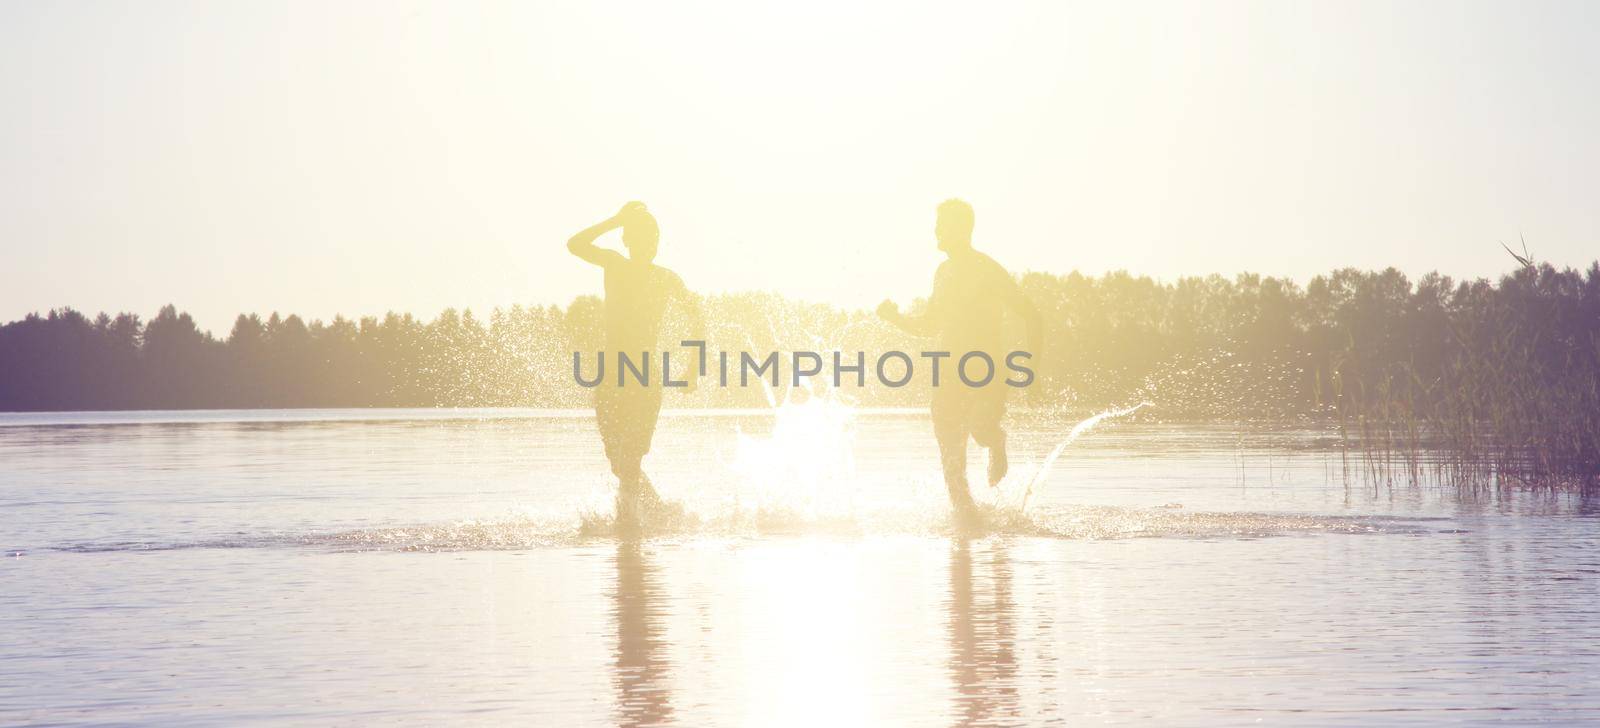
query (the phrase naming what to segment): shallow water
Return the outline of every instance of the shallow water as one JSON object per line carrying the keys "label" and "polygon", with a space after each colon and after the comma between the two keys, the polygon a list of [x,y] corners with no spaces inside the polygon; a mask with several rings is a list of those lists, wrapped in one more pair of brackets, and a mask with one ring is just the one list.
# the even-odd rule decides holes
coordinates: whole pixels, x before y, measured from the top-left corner
{"label": "shallow water", "polygon": [[1600,560],[1595,503],[1567,494],[1468,497],[1449,487],[1380,487],[1349,480],[1326,432],[1106,423],[1068,446],[1021,513],[1014,507],[1039,463],[1076,422],[1034,424],[1013,434],[1013,476],[997,490],[976,489],[993,507],[989,534],[962,538],[948,526],[929,423],[915,413],[859,413],[845,437],[824,421],[775,428],[771,416],[677,413],[664,419],[648,467],[661,494],[684,505],[685,516],[650,526],[642,540],[616,538],[609,522],[610,482],[591,419],[570,413],[502,411],[301,411],[0,416],[0,723],[310,723],[771,724],[1304,723],[1575,722],[1600,720]]}

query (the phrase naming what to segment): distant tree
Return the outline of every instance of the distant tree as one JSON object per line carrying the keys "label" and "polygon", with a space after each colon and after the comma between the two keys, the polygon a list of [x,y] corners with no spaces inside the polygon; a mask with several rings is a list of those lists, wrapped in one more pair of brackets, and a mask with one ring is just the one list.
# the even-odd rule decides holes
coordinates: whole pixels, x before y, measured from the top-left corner
{"label": "distant tree", "polygon": [[179,313],[173,305],[169,304],[161,309],[144,329],[142,353],[145,381],[144,396],[137,399],[139,406],[153,408],[190,408],[203,407],[216,402],[219,384],[220,352],[217,344],[208,333],[201,332],[187,313]]}

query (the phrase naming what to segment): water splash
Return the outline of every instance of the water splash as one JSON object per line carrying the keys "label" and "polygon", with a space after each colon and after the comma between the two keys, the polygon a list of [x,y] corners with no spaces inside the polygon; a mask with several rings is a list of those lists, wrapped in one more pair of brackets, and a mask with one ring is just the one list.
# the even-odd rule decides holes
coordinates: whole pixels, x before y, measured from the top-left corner
{"label": "water splash", "polygon": [[1104,420],[1122,417],[1133,413],[1146,406],[1153,406],[1151,402],[1145,401],[1127,408],[1106,410],[1079,422],[1069,431],[1066,437],[1053,448],[1044,460],[1035,474],[1028,482],[1020,501],[1019,510],[1026,512],[1028,502],[1037,485],[1042,483],[1063,451],[1079,437],[1095,427]]}
{"label": "water splash", "polygon": [[[766,400],[770,408],[777,409],[779,405],[776,398],[773,385],[768,382],[763,376],[756,376],[757,381],[761,383]],[[748,352],[759,351],[747,332],[744,336]]]}
{"label": "water splash", "polygon": [[853,451],[855,408],[834,388],[810,379],[800,387],[790,387],[773,408],[773,425],[770,433],[758,437],[739,430],[731,467],[745,487],[739,495],[739,504],[754,504],[757,509],[791,509],[814,516],[847,514],[853,504],[856,473]]}

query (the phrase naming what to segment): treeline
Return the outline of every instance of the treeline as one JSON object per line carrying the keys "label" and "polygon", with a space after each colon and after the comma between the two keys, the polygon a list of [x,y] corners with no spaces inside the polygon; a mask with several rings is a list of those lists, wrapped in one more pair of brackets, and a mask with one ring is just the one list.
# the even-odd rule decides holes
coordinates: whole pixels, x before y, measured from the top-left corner
{"label": "treeline", "polygon": [[[1168,283],[1118,272],[1100,277],[1028,273],[1022,287],[1044,314],[1046,350],[1032,362],[1039,379],[1020,396],[1027,406],[1083,410],[1147,399],[1171,416],[1270,418],[1321,416],[1452,429],[1461,437],[1534,438],[1565,462],[1600,464],[1600,267],[1600,262],[1583,271],[1526,266],[1498,280],[1457,281],[1432,273],[1414,281],[1393,269],[1377,272],[1343,269],[1301,284],[1252,274],[1187,278]],[[296,407],[584,406],[591,392],[573,383],[572,352],[600,350],[601,300],[582,296],[567,307],[539,306],[495,310],[485,318],[449,309],[428,322],[406,315],[307,322],[294,315],[240,315],[224,339],[199,329],[191,317],[168,305],[147,322],[129,313],[91,318],[66,308],[0,326],[0,410],[39,410]],[[916,352],[931,346],[892,330],[867,313],[758,294],[713,296],[705,301],[712,352],[816,350],[877,353],[892,349]],[[765,389],[704,387],[679,401],[688,406],[759,406],[767,401]],[[867,405],[910,405],[925,401],[925,376],[910,388],[851,387],[846,394]],[[1020,323],[1008,321],[1009,333],[1021,347]],[[670,321],[665,339],[686,333]]]}

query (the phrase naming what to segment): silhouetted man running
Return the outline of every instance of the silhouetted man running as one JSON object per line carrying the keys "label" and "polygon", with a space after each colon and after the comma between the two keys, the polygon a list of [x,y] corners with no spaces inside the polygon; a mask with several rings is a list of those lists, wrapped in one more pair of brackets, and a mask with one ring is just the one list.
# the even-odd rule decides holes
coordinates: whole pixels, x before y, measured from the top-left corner
{"label": "silhouetted man running", "polygon": [[[629,202],[615,215],[574,235],[568,242],[569,252],[604,269],[604,351],[615,357],[620,352],[656,359],[660,324],[668,303],[676,302],[687,307],[693,338],[703,340],[703,323],[698,304],[677,273],[653,263],[659,240],[658,224],[642,202]],[[622,387],[617,378],[602,380],[596,389],[596,417],[604,448],[614,474],[619,478],[617,516],[619,523],[636,522],[639,511],[660,505],[660,499],[642,468],[642,460],[649,450],[662,403],[662,385],[666,372],[660,370],[645,386],[633,381]],[[595,246],[596,239],[615,228],[622,228],[622,240],[629,256]],[[700,373],[697,368],[688,380],[691,388]]]}
{"label": "silhouetted man running", "polygon": [[[951,354],[933,391],[930,409],[949,496],[958,517],[969,518],[976,512],[966,476],[966,445],[968,436],[989,450],[988,479],[991,486],[997,485],[1007,472],[1006,434],[1001,426],[1008,386],[999,370],[1006,360],[1001,324],[1004,307],[1012,308],[1025,319],[1030,354],[1039,355],[1041,324],[1039,314],[1009,273],[991,258],[971,247],[975,216],[971,205],[955,198],[939,205],[935,231],[939,249],[948,259],[939,266],[925,313],[919,316],[905,316],[892,301],[886,300],[878,308],[879,316],[911,334],[937,337],[941,350]],[[952,369],[963,354],[973,351],[987,352],[997,371],[985,387],[968,387]]]}

